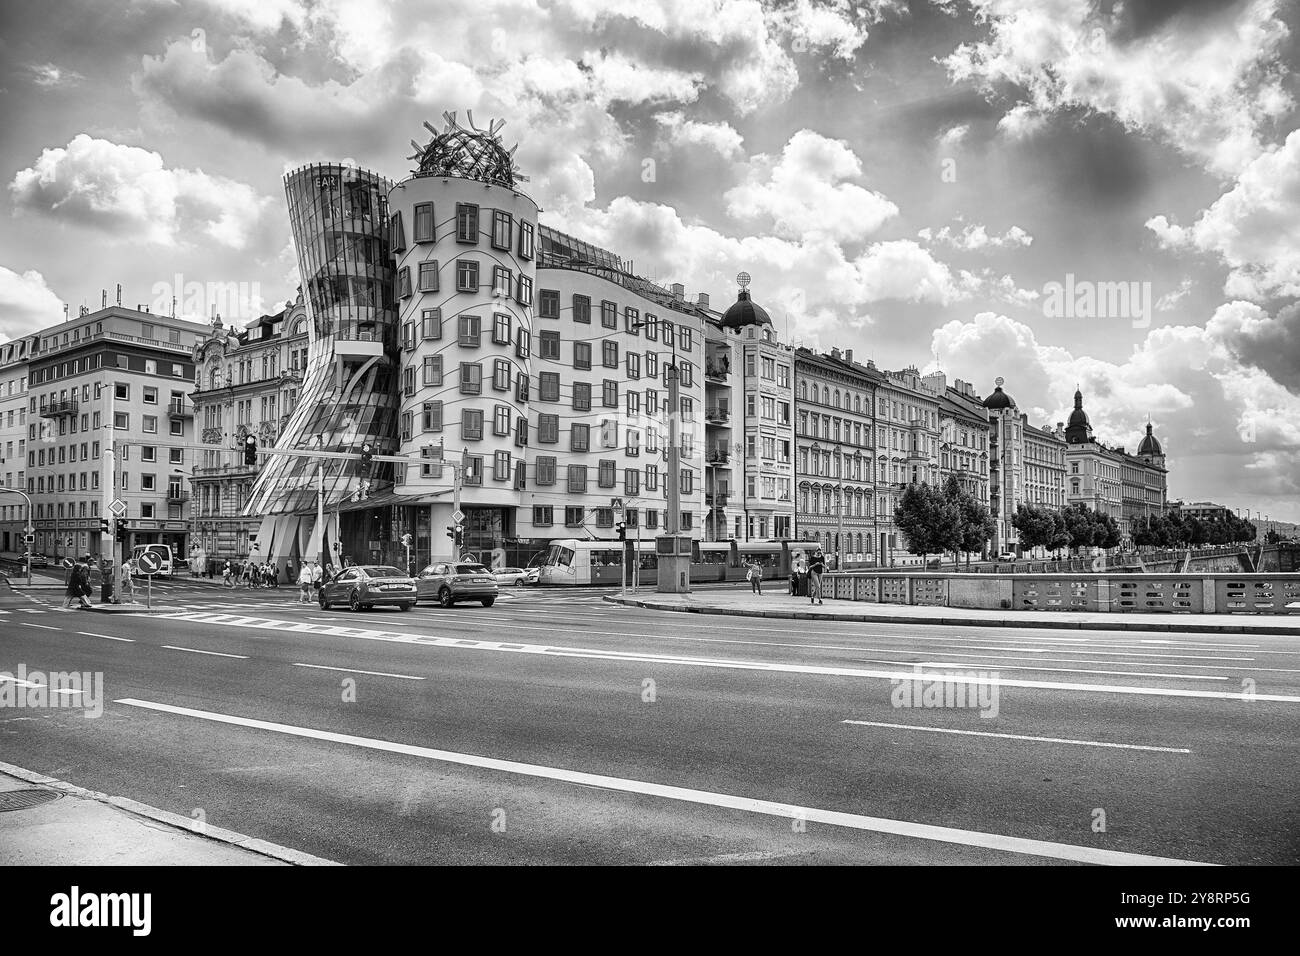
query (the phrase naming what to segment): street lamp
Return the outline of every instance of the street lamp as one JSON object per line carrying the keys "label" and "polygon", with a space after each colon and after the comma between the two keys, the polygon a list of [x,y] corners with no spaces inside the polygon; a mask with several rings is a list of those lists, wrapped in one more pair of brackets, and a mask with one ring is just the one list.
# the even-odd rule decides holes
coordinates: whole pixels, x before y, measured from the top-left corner
{"label": "street lamp", "polygon": [[26,503],[26,518],[23,538],[25,546],[28,582],[28,588],[32,586],[32,559],[33,543],[29,543],[27,539],[30,537],[34,538],[34,530],[31,523],[31,499],[25,492],[15,489],[0,487],[0,493],[10,493],[20,495]]}

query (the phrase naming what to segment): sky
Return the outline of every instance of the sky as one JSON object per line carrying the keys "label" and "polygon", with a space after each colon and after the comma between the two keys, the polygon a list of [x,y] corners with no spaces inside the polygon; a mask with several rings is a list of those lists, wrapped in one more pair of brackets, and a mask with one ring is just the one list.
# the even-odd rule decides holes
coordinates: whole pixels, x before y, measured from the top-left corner
{"label": "sky", "polygon": [[785,338],[814,349],[845,348],[885,369],[941,370],[989,395],[997,377],[1035,424],[1064,421],[1078,385],[1098,438],[1134,451],[1149,419],[1169,456],[1171,498],[1207,500],[1300,522],[1300,114],[1297,79],[1300,18],[1295,0],[783,0],[392,0],[7,0],[0,9],[0,340],[56,322],[123,286],[122,302],[206,320],[213,308],[240,325],[292,298],[298,279],[283,197],[283,173],[307,162],[352,162],[401,180],[410,172],[411,140],[425,142],[448,110],[483,127],[498,118],[546,223],[617,252],[645,275],[726,308],[741,270]]}

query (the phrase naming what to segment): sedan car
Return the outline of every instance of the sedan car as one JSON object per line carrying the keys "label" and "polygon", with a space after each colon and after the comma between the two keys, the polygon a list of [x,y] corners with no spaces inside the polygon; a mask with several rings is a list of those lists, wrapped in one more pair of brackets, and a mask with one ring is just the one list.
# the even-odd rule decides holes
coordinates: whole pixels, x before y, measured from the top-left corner
{"label": "sedan car", "polygon": [[422,600],[434,600],[440,607],[449,608],[458,601],[480,601],[484,607],[491,607],[500,592],[492,572],[481,564],[462,562],[433,563],[421,571],[416,581],[418,597]]}
{"label": "sedan car", "polygon": [[1012,552],[1003,552],[998,554],[997,559],[998,563],[1008,563],[1017,561],[1016,555]]}
{"label": "sedan car", "polygon": [[536,568],[498,568],[491,572],[496,583],[509,586],[519,586],[532,585],[538,583],[540,569]]}
{"label": "sedan car", "polygon": [[49,558],[43,554],[32,554],[29,552],[24,552],[19,559],[22,563],[26,564],[30,558],[30,563],[32,567],[46,567],[50,565]]}
{"label": "sedan car", "polygon": [[396,605],[403,611],[409,611],[417,602],[417,591],[415,581],[399,569],[389,566],[367,565],[346,568],[336,577],[320,588],[319,595],[320,608],[328,611],[334,604],[345,604],[353,611],[366,610],[379,605]]}

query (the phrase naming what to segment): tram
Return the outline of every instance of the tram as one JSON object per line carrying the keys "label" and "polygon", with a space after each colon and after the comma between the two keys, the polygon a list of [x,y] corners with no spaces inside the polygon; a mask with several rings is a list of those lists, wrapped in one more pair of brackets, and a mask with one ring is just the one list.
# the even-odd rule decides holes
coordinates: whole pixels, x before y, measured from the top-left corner
{"label": "tram", "polygon": [[[539,584],[555,586],[620,586],[625,558],[629,567],[635,567],[638,586],[653,586],[657,581],[657,562],[653,539],[621,541],[568,538],[552,541],[545,557],[540,563]],[[792,560],[809,543],[795,541],[733,542],[694,542],[690,572],[692,584],[745,580],[750,565],[756,562],[763,569],[763,580],[788,578]]]}

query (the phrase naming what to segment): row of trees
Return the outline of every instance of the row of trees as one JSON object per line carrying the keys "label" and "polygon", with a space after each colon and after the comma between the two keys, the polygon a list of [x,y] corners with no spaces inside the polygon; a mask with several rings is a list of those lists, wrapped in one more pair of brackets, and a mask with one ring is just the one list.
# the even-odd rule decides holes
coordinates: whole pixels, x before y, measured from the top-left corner
{"label": "row of trees", "polygon": [[981,553],[996,530],[996,523],[984,504],[960,488],[955,476],[950,476],[943,488],[915,482],[908,485],[895,509],[894,518],[896,526],[906,537],[909,552],[925,557],[930,554],[953,553],[955,563],[962,552],[966,552],[968,565],[970,552]]}
{"label": "row of trees", "polygon": [[1051,551],[1069,547],[1077,555],[1083,547],[1097,547],[1108,549],[1118,547],[1121,541],[1120,529],[1112,516],[1082,504],[1069,505],[1059,510],[1021,504],[1011,522],[1019,533],[1021,549],[1041,547]]}
{"label": "row of trees", "polygon": [[1133,542],[1140,546],[1184,547],[1208,544],[1223,544],[1255,541],[1257,529],[1253,523],[1230,513],[1220,520],[1202,520],[1194,517],[1186,518],[1179,512],[1173,511],[1165,514],[1151,516],[1133,523]]}

